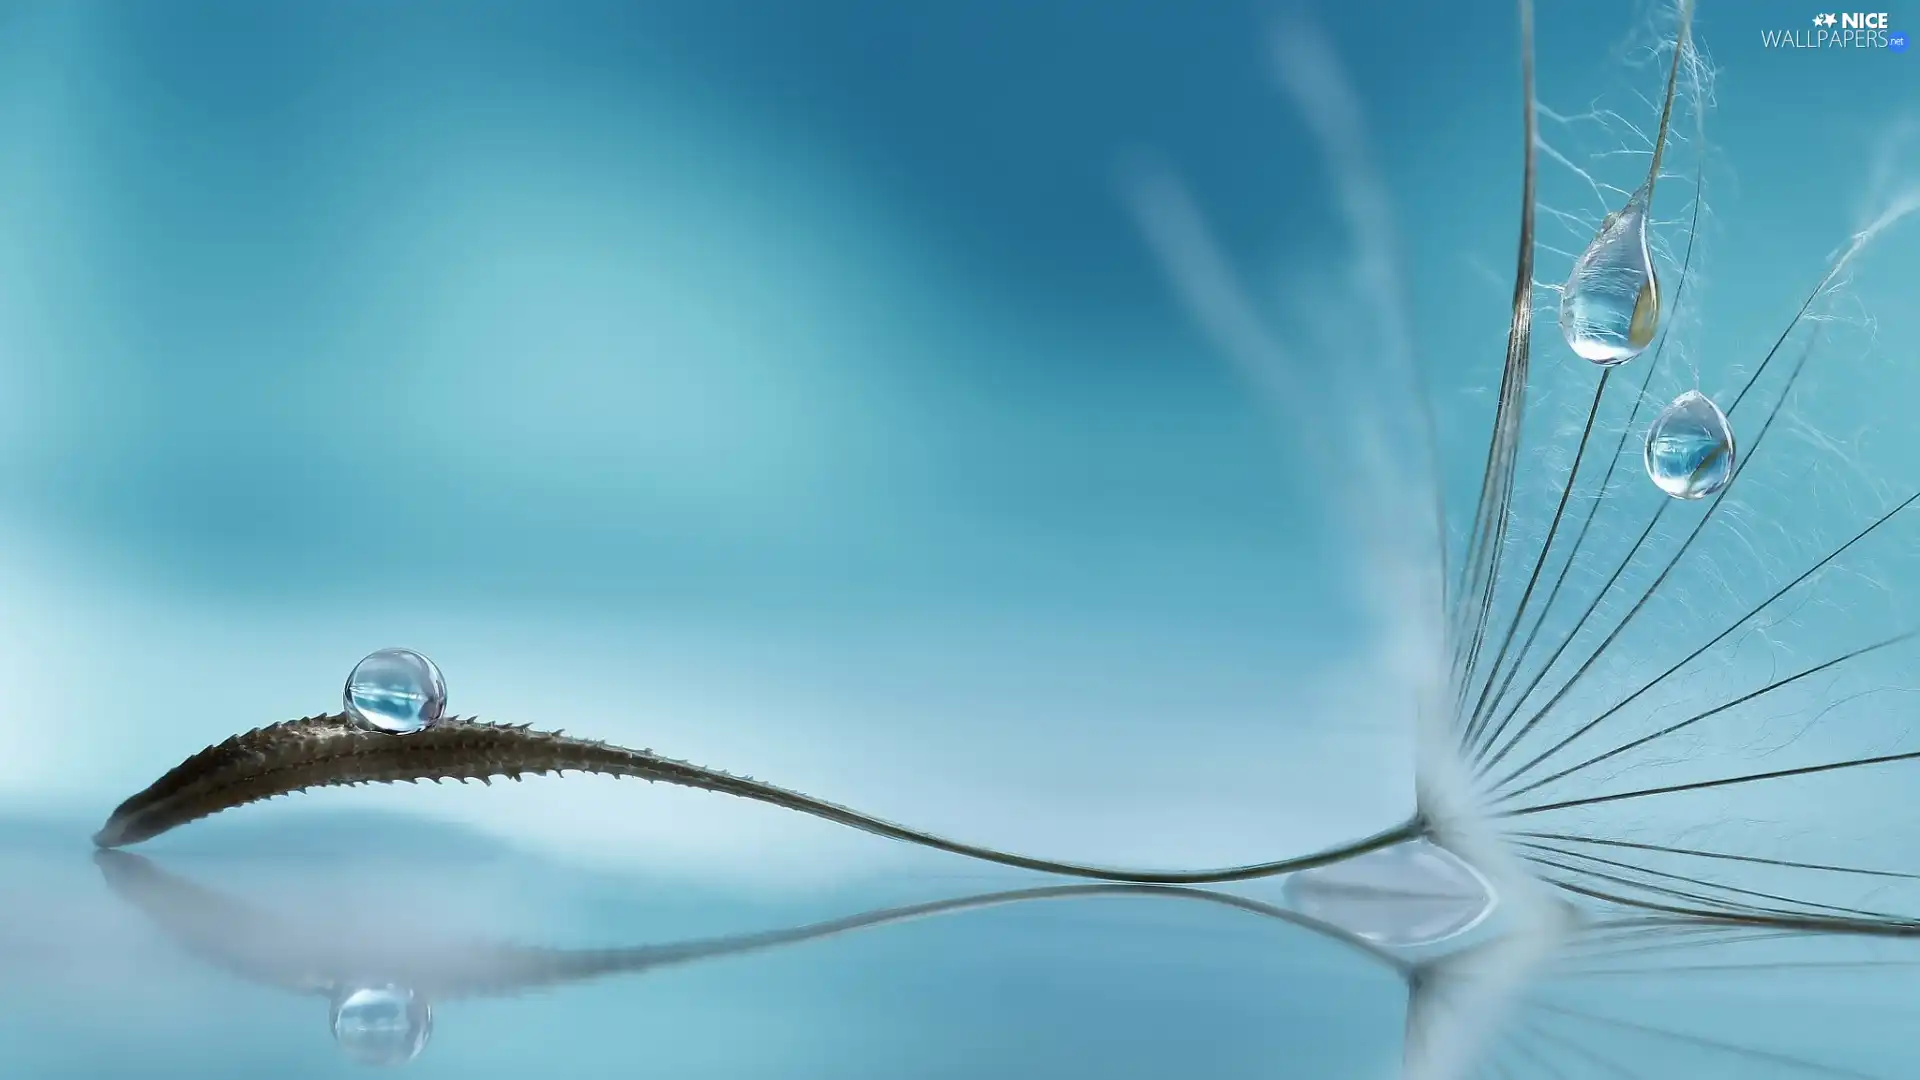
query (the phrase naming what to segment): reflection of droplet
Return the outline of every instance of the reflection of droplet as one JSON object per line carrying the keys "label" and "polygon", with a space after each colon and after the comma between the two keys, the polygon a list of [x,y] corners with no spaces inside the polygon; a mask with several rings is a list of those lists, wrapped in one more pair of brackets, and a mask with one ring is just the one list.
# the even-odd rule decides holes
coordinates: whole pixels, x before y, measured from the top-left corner
{"label": "reflection of droplet", "polygon": [[1491,885],[1475,870],[1447,849],[1421,839],[1291,875],[1284,885],[1289,904],[1301,913],[1378,944],[1401,947],[1430,945],[1463,934],[1483,921],[1497,904]]}
{"label": "reflection of droplet", "polygon": [[431,1036],[432,1012],[429,1004],[409,989],[391,985],[349,988],[335,995],[331,1011],[331,1026],[338,1045],[355,1062],[368,1065],[399,1065],[414,1060]]}
{"label": "reflection of droplet", "polygon": [[1663,410],[1648,429],[1644,450],[1645,468],[1650,478],[1663,491],[1676,498],[1692,500],[1705,497],[1723,489],[1732,478],[1735,462],[1734,436],[1728,418],[1710,399],[1696,391],[1688,391]]}
{"label": "reflection of droplet", "polygon": [[427,657],[407,649],[383,649],[367,656],[351,672],[344,690],[344,709],[357,723],[376,730],[399,734],[415,732],[440,721],[445,710],[447,694],[444,679],[436,665]]}
{"label": "reflection of droplet", "polygon": [[1660,288],[1647,243],[1648,192],[1634,195],[1623,208],[1606,218],[1596,236],[1576,262],[1562,293],[1559,317],[1560,329],[1574,353],[1601,366],[1614,366],[1638,355],[1653,339],[1660,320]]}

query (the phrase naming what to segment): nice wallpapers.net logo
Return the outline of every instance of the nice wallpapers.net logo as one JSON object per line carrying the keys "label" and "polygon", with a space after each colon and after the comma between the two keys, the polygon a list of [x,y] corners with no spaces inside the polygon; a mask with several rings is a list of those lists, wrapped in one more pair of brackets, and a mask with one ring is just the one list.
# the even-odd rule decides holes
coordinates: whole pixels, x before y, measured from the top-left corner
{"label": "nice wallpapers.net logo", "polygon": [[1890,29],[1889,16],[1887,12],[1829,12],[1812,15],[1810,27],[1762,30],[1763,47],[1798,49],[1882,49],[1896,53],[1904,53],[1910,44],[1907,32]]}

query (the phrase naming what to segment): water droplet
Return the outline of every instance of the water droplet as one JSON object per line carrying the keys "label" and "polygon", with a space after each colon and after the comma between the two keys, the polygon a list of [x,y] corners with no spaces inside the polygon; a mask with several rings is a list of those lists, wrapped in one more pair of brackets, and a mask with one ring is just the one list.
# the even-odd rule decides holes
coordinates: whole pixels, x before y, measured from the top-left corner
{"label": "water droplet", "polygon": [[1475,870],[1447,849],[1420,839],[1291,875],[1284,886],[1287,900],[1297,911],[1374,943],[1395,947],[1426,946],[1453,938],[1480,924],[1497,904],[1491,885]]}
{"label": "water droplet", "polygon": [[1647,474],[1660,489],[1673,497],[1690,500],[1699,499],[1723,490],[1733,476],[1735,461],[1734,436],[1728,419],[1712,401],[1698,391],[1690,391],[1675,399],[1653,422],[1646,435],[1644,458]]}
{"label": "water droplet", "polygon": [[392,985],[347,987],[334,995],[330,1019],[332,1030],[337,1043],[350,1059],[364,1065],[400,1065],[411,1061],[421,1052],[431,1035],[432,1011],[429,1004],[409,989]]}
{"label": "water droplet", "polygon": [[447,693],[442,673],[430,659],[410,649],[380,649],[359,662],[348,677],[344,693],[344,709],[356,722],[368,728],[396,734],[414,733],[440,721],[445,711]]}
{"label": "water droplet", "polygon": [[1659,324],[1661,295],[1646,238],[1648,202],[1638,193],[1621,210],[1607,216],[1593,241],[1576,261],[1562,294],[1559,316],[1560,327],[1571,349],[1583,358],[1603,366],[1614,366],[1635,357],[1651,343]]}

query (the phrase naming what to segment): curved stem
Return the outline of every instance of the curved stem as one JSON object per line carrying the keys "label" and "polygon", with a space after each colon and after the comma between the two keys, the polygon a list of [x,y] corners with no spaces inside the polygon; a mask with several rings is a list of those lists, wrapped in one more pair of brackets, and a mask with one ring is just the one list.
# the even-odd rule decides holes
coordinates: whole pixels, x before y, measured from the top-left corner
{"label": "curved stem", "polygon": [[612,744],[518,726],[452,719],[412,734],[394,735],[360,728],[341,716],[320,716],[274,725],[233,737],[196,754],[120,805],[94,839],[100,847],[111,848],[136,843],[221,811],[312,788],[380,783],[507,778],[572,771],[646,780],[726,794],[801,813],[880,836],[991,863],[1054,874],[1134,884],[1202,885],[1254,879],[1322,866],[1427,835],[1428,823],[1419,813],[1392,828],[1314,853],[1261,863],[1202,871],[1156,871],[1106,867],[1036,858],[952,840],[772,784]]}

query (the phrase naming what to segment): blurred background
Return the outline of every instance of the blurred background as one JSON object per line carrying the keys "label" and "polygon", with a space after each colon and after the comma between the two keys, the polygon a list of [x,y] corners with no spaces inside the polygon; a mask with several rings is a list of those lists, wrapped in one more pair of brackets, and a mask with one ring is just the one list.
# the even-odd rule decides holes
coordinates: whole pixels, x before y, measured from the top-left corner
{"label": "blurred background", "polygon": [[[1350,477],[1309,467],[1285,420],[1223,361],[1177,300],[1120,192],[1127,163],[1152,158],[1178,171],[1258,297],[1331,273],[1350,245],[1315,141],[1274,80],[1272,34],[1294,17],[1325,31],[1359,96],[1392,207],[1418,361],[1429,378],[1456,535],[1471,511],[1503,345],[1520,190],[1518,37],[1511,5],[1023,2],[739,2],[117,3],[0,3],[0,806],[21,836],[76,855],[111,806],[199,747],[254,726],[336,709],[347,670],[374,648],[406,645],[442,665],[454,713],[579,732],[762,778],[946,834],[1050,857],[1183,867],[1265,859],[1389,826],[1412,808],[1412,721],[1402,689],[1384,679],[1349,540],[1328,508]],[[1690,368],[1717,394],[1763,351],[1872,201],[1902,110],[1920,104],[1920,59],[1890,52],[1763,50],[1761,32],[1809,22],[1795,2],[1703,3],[1695,28],[1716,69],[1701,283],[1711,285]],[[971,868],[719,796],[572,777],[501,786],[317,792],[205,823],[153,845],[157,856],[337,812],[349,837],[426,820],[563,865],[756,902],[794,901],[906,866],[963,878]],[[1542,4],[1537,20],[1544,141],[1609,184],[1636,185],[1663,78],[1664,6]],[[1880,436],[1845,449],[1878,485],[1920,463],[1897,432],[1916,387],[1899,298],[1920,273],[1908,236],[1860,275],[1872,389],[1804,430]],[[1545,158],[1542,280],[1557,282],[1612,196]],[[1549,425],[1583,406],[1591,370],[1560,351],[1536,360]],[[1307,374],[1377,363],[1334,344],[1299,357]],[[1394,1031],[1400,990],[1384,975],[1372,1020]],[[1582,125],[1600,102],[1625,122]]]}

